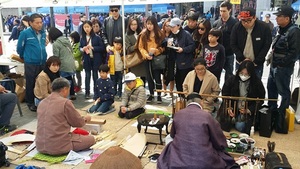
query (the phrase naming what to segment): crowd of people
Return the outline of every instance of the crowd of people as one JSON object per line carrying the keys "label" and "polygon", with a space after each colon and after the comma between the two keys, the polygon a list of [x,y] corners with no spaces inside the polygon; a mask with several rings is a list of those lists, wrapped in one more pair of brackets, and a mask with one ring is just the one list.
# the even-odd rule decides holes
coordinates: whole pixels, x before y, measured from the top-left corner
{"label": "crowd of people", "polygon": [[[196,139],[201,137],[203,144],[193,143],[196,147],[205,145],[208,140],[199,135],[194,135],[186,130],[199,127],[209,137],[215,137],[214,143],[207,147],[206,153],[213,149],[217,149],[217,153],[224,155],[223,159],[205,161],[208,167],[210,161],[216,165],[217,160],[220,166],[232,165],[232,161],[223,154],[225,143],[217,123],[210,114],[217,111],[213,103],[218,101],[217,97],[220,93],[224,96],[277,99],[280,94],[282,98],[279,109],[276,102],[270,100],[268,104],[275,117],[275,131],[279,133],[287,133],[282,120],[288,107],[291,94],[289,86],[295,63],[300,53],[300,29],[292,21],[294,10],[288,6],[283,6],[275,13],[278,26],[278,31],[273,41],[271,26],[268,21],[264,22],[257,19],[255,10],[249,7],[242,9],[236,19],[231,16],[232,4],[224,0],[217,9],[220,13],[219,18],[212,25],[209,20],[199,17],[199,13],[194,9],[187,12],[186,22],[177,17],[165,19],[161,28],[154,16],[147,17],[142,24],[137,17],[126,17],[124,26],[120,12],[120,6],[116,5],[110,6],[111,15],[102,21],[81,19],[80,31],[70,33],[70,40],[66,39],[62,32],[56,28],[48,28],[48,36],[43,28],[43,17],[38,14],[33,14],[29,17],[24,17],[24,30],[19,32],[17,48],[17,52],[24,61],[26,84],[26,101],[29,109],[38,113],[38,122],[37,145],[38,150],[50,154],[60,154],[67,151],[64,146],[57,151],[47,149],[46,142],[54,143],[57,138],[64,137],[65,133],[56,133],[58,128],[47,127],[50,123],[43,123],[52,112],[52,107],[57,109],[53,116],[65,114],[60,120],[66,133],[70,126],[82,126],[90,117],[81,117],[77,114],[70,114],[75,109],[70,100],[76,99],[75,92],[81,89],[81,70],[85,70],[85,98],[90,99],[93,92],[94,105],[88,109],[89,113],[107,114],[115,100],[121,100],[121,105],[118,114],[120,118],[133,118],[145,112],[144,107],[146,103],[153,103],[155,99],[155,90],[165,89],[169,84],[171,89],[186,93],[179,97],[186,97],[195,92],[198,99],[191,98],[193,103],[183,110],[188,112],[175,114],[172,131],[173,144],[184,144],[183,138],[190,134]],[[262,102],[253,101],[246,104],[239,99],[236,107],[232,105],[235,109],[227,109],[228,105],[223,102],[220,109],[227,111],[218,114],[217,118],[223,130],[226,125],[230,128],[234,126],[238,130],[249,134],[251,126],[255,121],[255,115]],[[143,61],[138,64],[124,71],[124,58],[123,53],[128,54],[138,52]],[[74,136],[79,141],[86,140],[85,144],[74,144],[74,139],[66,140],[68,149],[80,150],[94,143],[93,138]],[[178,163],[186,163],[178,154],[173,158],[171,150],[174,145],[169,145],[160,159],[159,167],[164,169],[166,165],[177,164],[164,162],[170,158],[183,160]],[[261,81],[265,61],[271,65],[267,86],[268,96],[265,96],[265,88]],[[49,43],[53,43],[53,55],[47,59],[45,47]],[[154,60],[159,57],[165,59],[163,67],[157,66]],[[221,70],[225,70],[224,86],[220,87]],[[162,104],[162,93],[157,92],[156,103]],[[203,128],[204,123],[211,129],[216,131],[210,132]],[[230,124],[223,124],[224,119],[231,118]],[[93,80],[93,89],[89,89],[91,76]],[[201,165],[193,160],[191,167]],[[177,150],[190,153],[195,151],[189,149],[183,150]],[[146,96],[146,84],[151,95]],[[197,123],[185,123],[193,118]],[[123,27],[127,28],[124,37],[122,31]],[[0,86],[0,93],[6,90]],[[199,156],[199,151],[195,154],[188,156]],[[122,81],[124,74],[125,86]],[[126,52],[122,50],[124,44]],[[0,98],[7,94],[0,94]],[[46,128],[50,132],[43,132]],[[3,125],[10,124],[6,121]],[[200,120],[203,124],[197,124]],[[206,114],[201,116],[196,114]]]}

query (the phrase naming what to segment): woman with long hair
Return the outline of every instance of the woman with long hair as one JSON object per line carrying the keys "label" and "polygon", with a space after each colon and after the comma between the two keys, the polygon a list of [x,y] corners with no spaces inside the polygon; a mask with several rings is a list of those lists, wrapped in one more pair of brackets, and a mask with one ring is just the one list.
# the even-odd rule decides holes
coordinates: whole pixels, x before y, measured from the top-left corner
{"label": "woman with long hair", "polygon": [[[223,101],[218,113],[217,119],[220,123],[223,130],[229,132],[233,124],[237,130],[245,133],[250,134],[251,127],[255,122],[255,115],[258,111],[263,103],[263,101],[258,101],[232,100],[226,103],[230,105],[226,105]],[[255,67],[253,62],[248,60],[244,60],[240,65],[235,75],[226,80],[223,86],[222,91],[222,96],[232,96],[246,98],[244,97],[251,98],[265,98],[265,89],[261,80],[257,76],[255,72]],[[231,109],[225,109],[224,106],[235,108],[235,110]]]}
{"label": "woman with long hair", "polygon": [[[152,63],[153,57],[156,57],[160,55],[164,52],[164,48],[162,46],[162,42],[163,42],[165,38],[163,33],[158,26],[156,18],[152,16],[151,16],[146,19],[146,28],[141,34],[140,38],[138,42],[138,48],[141,53],[141,54],[146,61],[147,77],[148,86],[149,86],[150,95],[147,100],[148,103],[153,101],[154,95],[154,80],[156,85],[156,89],[162,89],[162,84],[160,75],[164,72],[163,71],[162,69],[155,69],[152,67]],[[157,103],[160,104],[162,103],[161,94],[159,91],[157,94]]]}
{"label": "woman with long hair", "polygon": [[203,46],[208,44],[209,43],[208,39],[209,31],[212,29],[210,21],[206,19],[202,19],[202,21],[201,19],[198,25],[198,28],[193,32],[192,36],[194,41],[196,45],[195,54],[195,58],[199,57],[203,57],[202,53]]}
{"label": "woman with long hair", "polygon": [[92,73],[94,85],[94,91],[95,93],[96,80],[97,82],[98,76],[98,69],[101,64],[103,64],[103,55],[105,48],[105,46],[101,38],[95,34],[92,28],[92,22],[90,21],[84,21],[82,25],[82,36],[80,42],[80,49],[83,53],[83,67],[85,70],[85,97],[86,99],[90,99],[90,87],[91,71]]}
{"label": "woman with long hair", "polygon": [[[142,30],[140,26],[140,23],[138,18],[134,17],[129,19],[128,26],[126,31],[125,40],[125,44],[126,54],[130,54],[136,51],[137,47],[137,40]],[[143,81],[145,85],[146,79],[146,62],[143,62],[139,64],[130,68],[130,71],[143,80]]]}

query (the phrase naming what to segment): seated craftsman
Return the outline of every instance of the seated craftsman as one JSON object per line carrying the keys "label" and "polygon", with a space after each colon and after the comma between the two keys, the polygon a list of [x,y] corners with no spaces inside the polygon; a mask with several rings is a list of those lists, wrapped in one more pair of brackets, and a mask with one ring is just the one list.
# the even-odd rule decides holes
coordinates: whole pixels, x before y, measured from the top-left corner
{"label": "seated craftsman", "polygon": [[[258,111],[263,103],[263,101],[258,101],[252,100],[248,101],[242,100],[223,99],[223,103],[222,103],[218,112],[217,119],[220,123],[223,130],[229,132],[234,125],[237,130],[244,133],[250,134],[251,127],[255,124],[256,131],[258,129],[258,125],[255,120],[255,116]],[[222,91],[222,96],[232,96],[244,98],[265,98],[265,89],[261,80],[257,76],[255,72],[255,67],[253,62],[248,60],[244,60],[240,65],[235,75],[226,80],[223,86]]]}
{"label": "seated craftsman", "polygon": [[36,145],[37,150],[42,153],[53,155],[59,155],[68,153],[70,150],[77,151],[87,149],[95,143],[95,140],[93,136],[87,136],[76,134],[70,133],[71,127],[83,127],[87,122],[91,120],[91,117],[87,115],[83,117],[78,113],[71,101],[67,98],[69,95],[70,88],[70,84],[68,80],[64,78],[56,78],[52,83],[52,93],[47,97],[41,101],[38,107],[37,112],[37,122]]}
{"label": "seated craftsman", "polygon": [[174,117],[170,135],[173,139],[173,141],[166,145],[158,159],[157,168],[160,169],[173,169],[177,168],[184,169],[201,169],[218,168],[223,169],[232,168],[236,165],[234,159],[224,150],[227,146],[226,139],[217,121],[208,113],[203,110],[200,104],[201,98],[198,93],[193,92],[187,96],[187,107],[177,112]]}
{"label": "seated craftsman", "polygon": [[136,77],[133,73],[130,72],[125,75],[125,80],[126,86],[122,95],[122,99],[119,113],[118,114],[120,118],[124,118],[130,119],[135,117],[145,112],[144,105],[145,107],[146,101],[146,93],[143,82],[141,79]]}
{"label": "seated craftsman", "polygon": [[16,126],[14,125],[10,125],[10,120],[12,115],[14,111],[15,106],[17,102],[17,98],[16,94],[13,93],[9,93],[1,84],[0,86],[0,135],[2,135],[12,131],[16,129]]}

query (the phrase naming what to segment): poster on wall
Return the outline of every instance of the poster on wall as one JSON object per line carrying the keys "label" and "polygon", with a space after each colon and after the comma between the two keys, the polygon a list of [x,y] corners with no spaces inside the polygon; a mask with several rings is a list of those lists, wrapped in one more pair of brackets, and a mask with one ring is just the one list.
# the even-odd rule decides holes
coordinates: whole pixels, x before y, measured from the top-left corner
{"label": "poster on wall", "polygon": [[68,14],[56,14],[54,15],[55,19],[55,27],[59,29],[60,31],[64,33],[65,25],[65,19],[67,18]]}
{"label": "poster on wall", "polygon": [[239,4],[234,4],[235,14],[237,16],[239,12],[243,9],[247,7],[250,7],[256,10],[256,8],[257,0],[241,0],[241,3]]}

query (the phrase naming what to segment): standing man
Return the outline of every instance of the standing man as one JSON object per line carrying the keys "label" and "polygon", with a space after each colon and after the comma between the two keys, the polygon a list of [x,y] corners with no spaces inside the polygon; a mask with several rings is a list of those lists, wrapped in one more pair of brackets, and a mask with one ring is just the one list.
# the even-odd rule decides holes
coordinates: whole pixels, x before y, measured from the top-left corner
{"label": "standing man", "polygon": [[266,54],[267,54],[271,44],[272,38],[270,30],[267,24],[262,21],[257,19],[255,15],[255,9],[248,7],[245,8],[239,13],[238,18],[240,21],[233,27],[230,40],[230,44],[232,49],[236,56],[236,70],[242,61],[246,60],[250,60],[254,62],[256,75],[261,79],[263,72],[263,66],[265,59]]}
{"label": "standing man", "polygon": [[44,68],[46,61],[47,56],[45,47],[46,45],[46,34],[44,30],[42,30],[43,24],[42,16],[36,13],[35,13],[30,16],[30,28],[23,30],[20,34],[18,41],[17,48],[17,52],[22,59],[24,59],[25,74],[26,84],[26,93],[25,97],[27,104],[28,108],[32,111],[36,111],[36,107],[34,104],[34,96],[33,92],[35,84],[35,80],[37,76]]}
{"label": "standing man", "polygon": [[65,30],[66,38],[69,33],[70,35],[71,30],[71,26],[72,22],[69,15],[67,15],[67,18],[65,20]]}
{"label": "standing man", "polygon": [[292,7],[288,6],[283,6],[275,13],[276,17],[276,21],[279,26],[278,34],[273,41],[272,46],[272,52],[268,55],[267,62],[271,63],[267,86],[269,99],[278,99],[278,93],[282,97],[281,101],[280,106],[277,110],[277,102],[271,101],[267,102],[270,108],[274,113],[275,119],[275,123],[274,127],[276,131],[274,132],[287,134],[287,127],[284,126],[285,120],[285,110],[289,107],[291,94],[290,88],[290,84],[291,76],[293,73],[295,61],[299,58],[300,50],[300,31],[297,25],[292,22],[292,18],[294,11]]}
{"label": "standing man", "polygon": [[199,14],[198,13],[193,11],[189,11],[189,13],[187,15],[187,24],[183,29],[187,31],[191,34],[197,29],[198,24],[197,24],[199,16]]}
{"label": "standing man", "polygon": [[233,52],[230,46],[230,39],[231,33],[232,28],[237,21],[233,18],[230,14],[232,10],[232,5],[230,2],[226,1],[225,1],[220,4],[220,18],[216,21],[213,24],[213,28],[217,28],[222,30],[223,36],[223,41],[222,45],[224,46],[225,50],[225,61],[224,68],[226,72],[225,75],[225,80],[229,78],[229,77],[233,75],[233,71],[234,57]]}
{"label": "standing man", "polygon": [[213,19],[215,12],[215,8],[213,4],[211,8],[210,7],[210,12],[212,16]]}
{"label": "standing man", "polygon": [[119,37],[123,38],[122,26],[122,17],[119,12],[120,12],[120,5],[114,5],[109,7],[111,15],[104,20],[103,28],[103,32],[104,36],[103,40],[106,47],[106,51],[108,52],[112,49],[113,43],[113,41],[115,37]]}

